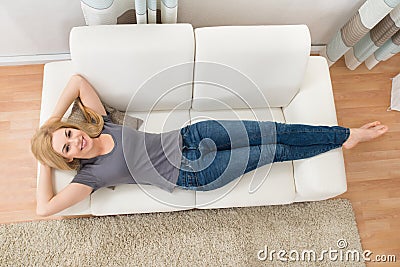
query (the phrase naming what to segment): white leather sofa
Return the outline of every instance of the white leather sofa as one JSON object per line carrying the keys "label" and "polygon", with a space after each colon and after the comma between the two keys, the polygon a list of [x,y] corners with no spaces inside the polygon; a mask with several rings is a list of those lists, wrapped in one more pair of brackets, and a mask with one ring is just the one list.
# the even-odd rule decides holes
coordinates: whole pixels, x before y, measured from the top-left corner
{"label": "white leather sofa", "polygon": [[[115,25],[80,27],[72,29],[70,37],[71,60],[45,64],[40,124],[44,123],[50,115],[61,92],[72,74],[79,73],[89,80],[106,103],[146,121],[139,130],[157,132],[172,130],[205,119],[226,119],[271,120],[280,122],[319,125],[337,125],[335,108],[328,66],[324,57],[310,56],[310,35],[307,27],[303,25],[287,26],[232,26],[199,28],[194,30],[190,24],[166,24],[162,25]],[[337,149],[309,159],[272,164],[258,169],[245,175],[220,189],[204,192],[187,191],[176,188],[172,194],[153,186],[143,185],[117,185],[114,190],[102,188],[80,203],[60,213],[60,215],[74,215],[83,214],[102,215],[159,212],[180,210],[285,204],[304,201],[316,201],[333,197],[347,191],[342,149]],[[53,174],[55,191],[59,191],[72,180],[75,172],[55,170]]]}

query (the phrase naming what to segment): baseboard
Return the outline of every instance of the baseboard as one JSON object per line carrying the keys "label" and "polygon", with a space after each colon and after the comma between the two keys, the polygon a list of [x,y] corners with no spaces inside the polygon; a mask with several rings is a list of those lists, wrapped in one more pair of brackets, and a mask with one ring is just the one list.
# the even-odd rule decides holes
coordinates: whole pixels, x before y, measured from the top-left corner
{"label": "baseboard", "polygon": [[319,54],[320,51],[322,51],[322,49],[326,47],[326,45],[318,44],[316,45],[312,45],[311,48],[311,53],[315,54]]}
{"label": "baseboard", "polygon": [[70,56],[69,52],[64,54],[50,54],[36,55],[14,56],[0,56],[0,66],[25,65],[36,64],[42,64],[54,61],[70,60]]}

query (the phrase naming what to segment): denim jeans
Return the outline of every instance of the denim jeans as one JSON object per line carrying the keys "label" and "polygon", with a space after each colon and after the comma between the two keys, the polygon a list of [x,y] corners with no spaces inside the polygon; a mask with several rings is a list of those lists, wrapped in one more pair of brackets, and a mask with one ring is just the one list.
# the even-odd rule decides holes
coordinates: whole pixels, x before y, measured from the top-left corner
{"label": "denim jeans", "polygon": [[275,162],[289,161],[308,158],[339,147],[346,141],[350,133],[349,129],[338,126],[315,126],[296,124],[286,124],[267,121],[263,122],[258,121],[224,120],[208,120],[189,125],[181,129],[182,141],[182,159],[177,184],[184,189],[202,191],[212,190],[224,186],[240,176],[261,166]]}

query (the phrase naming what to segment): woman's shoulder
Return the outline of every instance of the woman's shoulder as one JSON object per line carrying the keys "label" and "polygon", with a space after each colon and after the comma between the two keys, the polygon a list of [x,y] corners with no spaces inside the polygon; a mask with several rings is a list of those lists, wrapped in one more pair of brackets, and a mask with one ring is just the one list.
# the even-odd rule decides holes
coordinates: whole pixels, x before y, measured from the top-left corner
{"label": "woman's shoulder", "polygon": [[95,190],[93,192],[97,190],[98,188],[98,180],[96,176],[94,175],[90,169],[90,164],[85,166],[84,166],[80,169],[79,169],[74,177],[71,182],[72,183],[78,183],[86,185],[91,187]]}

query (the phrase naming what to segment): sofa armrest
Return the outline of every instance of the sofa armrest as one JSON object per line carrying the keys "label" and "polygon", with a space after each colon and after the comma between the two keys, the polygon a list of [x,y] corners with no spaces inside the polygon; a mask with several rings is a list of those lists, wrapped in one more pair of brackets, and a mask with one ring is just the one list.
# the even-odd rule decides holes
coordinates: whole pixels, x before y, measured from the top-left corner
{"label": "sofa armrest", "polygon": [[310,56],[304,79],[300,89],[296,96],[292,100],[289,105],[283,108],[283,112],[287,123],[296,123],[316,125],[337,125],[336,113],[329,70],[327,63],[325,58],[318,56]]}
{"label": "sofa armrest", "polygon": [[[330,126],[337,125],[337,120],[329,69],[325,58],[319,57],[310,57],[304,81],[298,93],[287,107],[282,108],[287,123],[295,123],[315,125],[326,125]],[[309,201],[326,199],[343,193],[347,190],[345,169],[344,164],[342,149],[340,148],[325,153],[309,159],[299,160],[293,162],[294,170],[294,176],[296,188],[296,197],[295,201]]]}
{"label": "sofa armrest", "polygon": [[347,191],[346,177],[344,163],[342,150],[339,148],[308,159],[293,161],[294,178],[296,190],[295,202],[312,201],[322,200],[337,196]]}
{"label": "sofa armrest", "polygon": [[[68,81],[73,73],[71,61],[67,61],[53,62],[45,64],[42,91],[42,99],[40,115],[40,126],[51,116],[59,97]],[[68,185],[73,178],[76,172],[72,171],[65,171],[52,169],[52,173],[53,189],[56,194]],[[90,197],[88,197],[71,207],[64,210],[56,214],[60,216],[83,215],[91,214],[90,201]],[[38,163],[37,182],[39,182],[40,172],[40,168]],[[71,106],[64,117],[67,117],[71,109],[72,105]]]}

